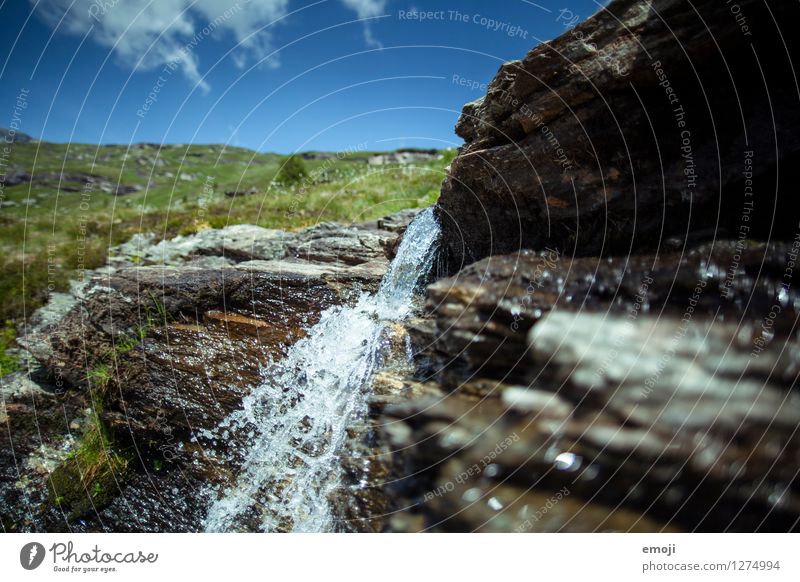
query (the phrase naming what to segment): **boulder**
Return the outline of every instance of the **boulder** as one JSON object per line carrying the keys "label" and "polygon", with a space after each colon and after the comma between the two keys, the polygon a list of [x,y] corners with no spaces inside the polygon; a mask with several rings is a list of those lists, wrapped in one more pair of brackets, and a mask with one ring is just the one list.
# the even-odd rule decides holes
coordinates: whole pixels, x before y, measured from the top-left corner
{"label": "boulder", "polygon": [[798,244],[716,240],[677,251],[606,258],[565,256],[556,250],[525,251],[483,259],[427,287],[427,317],[411,320],[407,326],[417,366],[413,376],[380,381],[391,394],[375,394],[376,431],[389,476],[383,478],[397,512],[386,527],[398,531],[791,531],[797,528],[800,498],[796,469],[799,450],[800,399],[794,386],[800,367],[800,345],[797,340],[798,296],[791,283]]}
{"label": "boulder", "polygon": [[[526,366],[535,372],[529,382],[517,386],[476,374],[450,394],[405,384],[401,390],[410,397],[381,406],[383,416],[376,426],[387,451],[380,457],[390,468],[390,476],[384,478],[398,512],[388,527],[402,531],[788,531],[796,528],[800,499],[796,469],[800,451],[800,396],[792,386],[800,368],[800,345],[795,338],[762,344],[760,326],[699,315],[688,321],[672,315],[630,317],[626,313],[550,311],[531,328]],[[480,380],[485,389],[480,393],[472,389]]]}
{"label": "boulder", "polygon": [[[707,0],[689,3],[668,0],[615,0],[592,17],[531,50],[523,59],[503,64],[482,99],[466,105],[455,129],[466,142],[450,168],[438,203],[451,273],[486,256],[551,246],[568,255],[626,254],[632,249],[656,248],[668,236],[686,237],[688,233],[743,235],[749,238],[794,237],[798,226],[787,196],[777,196],[778,190],[790,191],[798,180],[800,141],[800,111],[791,60],[798,48],[783,24],[798,21],[800,6],[790,2],[769,6],[759,0],[736,2],[736,9],[747,18],[744,27],[729,3]],[[566,8],[556,18],[567,27],[574,25]]]}

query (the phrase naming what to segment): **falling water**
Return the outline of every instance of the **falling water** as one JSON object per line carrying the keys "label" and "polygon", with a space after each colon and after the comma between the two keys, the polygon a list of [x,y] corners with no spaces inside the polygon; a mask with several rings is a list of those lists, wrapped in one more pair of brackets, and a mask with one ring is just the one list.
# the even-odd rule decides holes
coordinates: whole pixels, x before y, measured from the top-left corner
{"label": "falling water", "polygon": [[425,209],[410,225],[376,295],[362,295],[354,307],[340,306],[325,311],[318,323],[308,330],[308,335],[291,347],[286,357],[268,368],[264,382],[245,399],[243,409],[230,416],[219,429],[248,431],[248,445],[244,454],[242,470],[233,486],[225,490],[211,506],[205,524],[207,532],[242,529],[242,522],[255,523],[264,531],[286,530],[312,532],[335,530],[335,517],[328,497],[342,485],[343,472],[340,461],[347,435],[347,429],[366,417],[371,378],[387,346],[386,329],[390,322],[404,319],[411,313],[415,291],[420,280],[432,267],[439,227],[432,209]]}

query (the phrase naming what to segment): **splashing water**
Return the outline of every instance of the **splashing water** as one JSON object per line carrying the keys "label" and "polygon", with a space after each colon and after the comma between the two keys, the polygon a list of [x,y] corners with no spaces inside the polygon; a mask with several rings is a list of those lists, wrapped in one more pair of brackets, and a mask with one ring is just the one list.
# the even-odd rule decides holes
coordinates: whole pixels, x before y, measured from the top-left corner
{"label": "splashing water", "polygon": [[354,307],[340,306],[326,310],[317,324],[308,330],[308,335],[290,348],[286,358],[267,368],[265,381],[244,400],[244,407],[221,424],[220,430],[252,431],[237,481],[212,503],[205,523],[206,531],[227,531],[241,528],[243,520],[255,521],[261,530],[334,531],[335,517],[328,497],[342,485],[343,472],[340,461],[349,428],[366,417],[371,376],[379,365],[387,343],[385,331],[388,323],[406,318],[412,312],[414,295],[419,282],[432,268],[440,228],[430,207],[421,212],[409,226],[376,295],[362,295]]}

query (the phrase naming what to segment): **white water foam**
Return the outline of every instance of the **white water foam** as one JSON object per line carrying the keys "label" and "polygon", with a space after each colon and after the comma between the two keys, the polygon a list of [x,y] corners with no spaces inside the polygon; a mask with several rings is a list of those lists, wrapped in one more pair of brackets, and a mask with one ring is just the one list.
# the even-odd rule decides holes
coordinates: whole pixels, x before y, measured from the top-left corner
{"label": "white water foam", "polygon": [[221,431],[241,430],[252,431],[236,483],[224,491],[211,505],[205,523],[206,531],[229,531],[243,529],[242,520],[256,521],[262,531],[289,530],[303,532],[336,531],[336,519],[328,497],[342,485],[343,472],[340,461],[349,428],[366,418],[371,378],[386,349],[386,329],[388,324],[408,317],[413,309],[413,299],[420,280],[432,267],[440,228],[431,208],[421,212],[408,227],[397,253],[376,294],[362,296],[354,307],[340,306],[325,311],[318,323],[308,330],[308,335],[290,348],[287,357],[267,368],[264,382],[245,399],[243,409],[231,415],[220,427]]}

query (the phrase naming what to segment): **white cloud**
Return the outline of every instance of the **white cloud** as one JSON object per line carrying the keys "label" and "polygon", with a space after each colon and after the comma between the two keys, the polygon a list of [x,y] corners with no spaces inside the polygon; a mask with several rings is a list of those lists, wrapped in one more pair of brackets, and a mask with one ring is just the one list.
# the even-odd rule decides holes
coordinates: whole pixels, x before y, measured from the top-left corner
{"label": "white cloud", "polygon": [[[205,15],[207,21],[212,22],[227,10],[230,15],[225,21],[224,28],[230,31],[238,44],[237,50],[234,54],[234,61],[238,67],[243,67],[249,59],[262,60],[272,51],[272,29],[280,24],[277,21],[288,13],[289,0],[196,0],[193,6]],[[278,66],[278,55],[272,55],[266,63],[270,66]]]}
{"label": "white cloud", "polygon": [[[356,12],[358,18],[365,19],[382,15],[385,11],[387,0],[341,0],[344,5]],[[370,22],[364,22],[364,34],[367,45],[379,48],[382,48],[382,44],[373,36]]]}
{"label": "white cloud", "polygon": [[341,0],[345,5],[355,11],[359,18],[367,18],[382,15],[385,11],[387,0]]}
{"label": "white cloud", "polygon": [[[233,63],[241,68],[252,60],[261,61],[273,50],[272,33],[274,26],[261,29],[289,13],[289,0],[28,0],[35,6],[37,14],[52,27],[76,35],[88,33],[93,41],[113,51],[120,63],[138,70],[154,69],[178,61],[181,72],[204,92],[210,87],[202,79],[198,55],[195,49],[200,43],[231,35],[238,45],[233,55]],[[340,0],[344,5],[356,12],[359,18],[368,18],[382,14],[387,0]],[[375,46],[380,44],[373,38],[369,23],[365,23],[365,39],[368,44]],[[277,56],[272,56],[265,63],[269,66],[278,66]]]}

